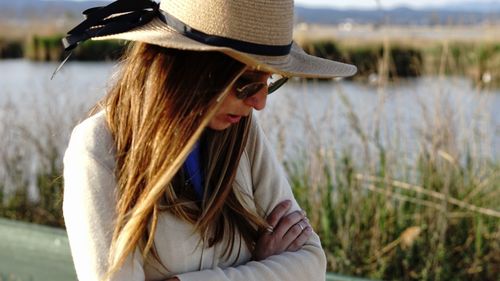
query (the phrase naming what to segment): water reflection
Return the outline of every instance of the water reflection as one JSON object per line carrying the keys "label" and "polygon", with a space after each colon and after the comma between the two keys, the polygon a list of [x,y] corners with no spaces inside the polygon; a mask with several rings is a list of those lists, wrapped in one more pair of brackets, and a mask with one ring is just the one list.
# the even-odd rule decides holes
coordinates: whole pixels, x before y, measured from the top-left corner
{"label": "water reflection", "polygon": [[[418,139],[439,128],[430,128],[440,122],[449,121],[457,137],[458,143],[481,135],[478,145],[478,153],[499,158],[500,146],[500,90],[478,90],[466,79],[459,77],[424,77],[391,84],[382,90],[372,86],[345,81],[335,82],[308,82],[292,80],[268,99],[268,107],[258,115],[272,142],[280,148],[282,158],[292,155],[299,148],[303,149],[313,142],[321,146],[335,145],[342,147],[354,146],[365,138],[376,136],[383,145],[396,145],[410,149],[418,149]],[[105,94],[107,82],[113,73],[113,63],[93,63],[69,62],[51,82],[50,77],[57,65],[53,63],[37,63],[21,60],[0,61],[1,114],[4,136],[8,131],[7,124],[12,124],[8,112],[15,112],[15,122],[34,130],[35,135],[45,133],[40,125],[47,122],[54,125],[53,132],[58,138],[59,146],[64,147],[70,132],[75,123],[85,117],[87,110]]]}

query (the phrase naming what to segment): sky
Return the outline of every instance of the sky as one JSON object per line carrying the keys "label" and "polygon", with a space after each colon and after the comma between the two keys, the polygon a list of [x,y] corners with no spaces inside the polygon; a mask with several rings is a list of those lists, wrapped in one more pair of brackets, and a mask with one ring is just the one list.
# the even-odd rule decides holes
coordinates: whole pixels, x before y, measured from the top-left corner
{"label": "sky", "polygon": [[353,8],[351,7],[370,9],[377,8],[377,2],[380,2],[383,8],[388,8],[398,6],[405,6],[417,8],[422,7],[426,7],[439,5],[440,6],[460,2],[464,2],[464,0],[347,0],[349,1],[343,0],[295,0],[295,4],[298,5],[310,7],[316,7],[320,6],[324,7],[347,8]]}
{"label": "sky", "polygon": [[[297,5],[309,7],[323,7],[346,8],[376,9],[379,1],[383,8],[389,8],[403,6],[417,8],[450,5],[460,2],[464,2],[466,0],[295,0],[295,4]],[[500,1],[500,0],[470,0],[469,2],[475,1],[479,2],[483,2]],[[86,1],[84,0],[72,0],[75,1]]]}

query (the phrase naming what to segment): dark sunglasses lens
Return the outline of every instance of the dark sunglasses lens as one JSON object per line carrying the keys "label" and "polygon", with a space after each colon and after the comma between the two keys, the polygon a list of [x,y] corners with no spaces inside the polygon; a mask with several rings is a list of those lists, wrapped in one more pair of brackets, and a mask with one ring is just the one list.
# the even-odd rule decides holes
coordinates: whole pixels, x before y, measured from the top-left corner
{"label": "dark sunglasses lens", "polygon": [[277,90],[288,81],[288,78],[286,77],[284,77],[270,84],[268,88],[268,94],[270,94],[276,91]]}
{"label": "dark sunglasses lens", "polygon": [[240,99],[244,99],[252,96],[259,92],[265,85],[262,83],[251,83],[253,84],[249,84],[241,88],[237,89],[236,94],[237,98]]}

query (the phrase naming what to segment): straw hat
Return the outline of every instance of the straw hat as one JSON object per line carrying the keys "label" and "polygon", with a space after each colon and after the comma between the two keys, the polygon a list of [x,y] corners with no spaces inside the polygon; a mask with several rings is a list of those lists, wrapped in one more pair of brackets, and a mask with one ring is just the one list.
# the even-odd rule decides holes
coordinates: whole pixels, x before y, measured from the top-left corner
{"label": "straw hat", "polygon": [[105,7],[92,8],[84,12],[88,19],[69,32],[63,41],[68,50],[88,39],[121,39],[144,42],[170,48],[199,51],[219,51],[259,70],[280,74],[288,77],[293,76],[313,78],[327,78],[353,76],[357,70],[355,66],[320,58],[306,54],[293,40],[293,31],[294,9],[293,0],[162,0],[160,4],[147,0],[118,0]]}

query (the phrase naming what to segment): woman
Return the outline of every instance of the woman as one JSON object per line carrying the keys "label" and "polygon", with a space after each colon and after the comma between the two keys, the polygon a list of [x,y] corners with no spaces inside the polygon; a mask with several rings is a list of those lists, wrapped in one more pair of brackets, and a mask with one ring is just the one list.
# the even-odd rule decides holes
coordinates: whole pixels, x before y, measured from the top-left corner
{"label": "woman", "polygon": [[292,43],[293,0],[254,1],[238,0],[163,0],[160,5],[146,0],[119,0],[107,6],[86,10],[87,20],[68,33],[65,42],[68,51],[87,39],[123,39],[135,41],[128,50],[113,86],[95,114],[77,126],[73,132],[64,160],[65,191],[63,209],[78,280],[324,280],[326,262],[318,237],[312,230],[304,214],[297,205],[285,176],[252,114],[253,109],[260,110],[265,107],[267,95],[285,82],[287,78],[274,79],[273,75],[328,78],[355,74],[355,67],[306,55],[299,47]]}

